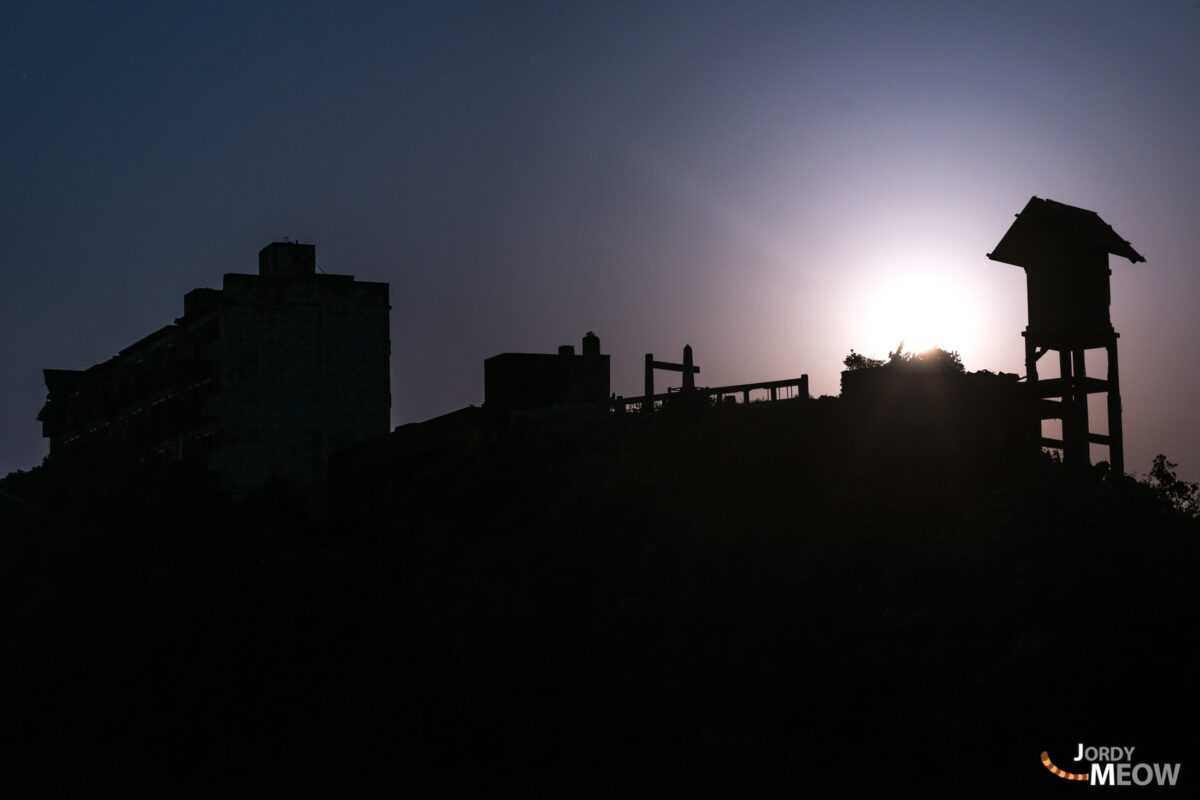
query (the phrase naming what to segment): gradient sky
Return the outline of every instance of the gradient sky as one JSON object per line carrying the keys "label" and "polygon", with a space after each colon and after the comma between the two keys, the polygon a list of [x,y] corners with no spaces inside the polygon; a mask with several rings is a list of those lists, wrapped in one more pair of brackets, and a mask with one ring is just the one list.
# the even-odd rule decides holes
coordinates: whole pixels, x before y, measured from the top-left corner
{"label": "gradient sky", "polygon": [[35,417],[45,397],[42,368],[87,368],[181,315],[185,291],[220,284],[224,272],[256,272],[258,249],[284,237],[315,243],[323,270],[391,284],[393,424],[421,420],[483,400],[483,359],[499,352],[550,352],[594,329],[611,359],[614,392],[640,394],[643,353],[676,361],[685,342],[694,346],[702,386],[810,376],[812,394],[838,394],[841,359],[852,349],[882,357],[906,336],[960,351],[967,368],[1023,373],[1024,273],[985,259],[1032,194],[1096,211],[1149,260],[1141,265],[1113,258],[1113,322],[1120,336],[1127,469],[1145,474],[1158,451],[1179,463],[1182,476],[1199,479],[1200,286],[1190,243],[1200,223],[1200,8],[1193,2],[965,3],[223,3],[7,2],[0,5],[0,358],[0,474],[37,464],[48,450]]}

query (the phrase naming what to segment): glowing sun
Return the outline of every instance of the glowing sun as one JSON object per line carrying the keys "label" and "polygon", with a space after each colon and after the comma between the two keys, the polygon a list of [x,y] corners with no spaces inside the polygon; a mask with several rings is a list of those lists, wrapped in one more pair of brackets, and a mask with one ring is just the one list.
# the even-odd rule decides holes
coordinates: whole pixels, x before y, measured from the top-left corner
{"label": "glowing sun", "polygon": [[973,298],[961,285],[951,282],[943,275],[901,274],[885,281],[863,302],[860,328],[864,335],[862,352],[882,359],[903,340],[905,352],[920,352],[933,347],[960,351],[972,349],[975,343],[977,315]]}

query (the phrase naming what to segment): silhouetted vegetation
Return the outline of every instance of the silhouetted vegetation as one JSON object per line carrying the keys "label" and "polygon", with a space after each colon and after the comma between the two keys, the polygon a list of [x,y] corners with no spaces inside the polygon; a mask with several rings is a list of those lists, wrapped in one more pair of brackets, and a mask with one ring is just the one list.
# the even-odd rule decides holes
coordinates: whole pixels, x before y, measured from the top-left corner
{"label": "silhouetted vegetation", "polygon": [[957,351],[948,351],[935,347],[916,353],[899,351],[890,355],[888,366],[899,368],[921,369],[939,372],[962,374],[966,371]]}
{"label": "silhouetted vegetation", "polygon": [[1155,493],[1164,503],[1177,511],[1190,517],[1200,516],[1200,484],[1180,480],[1175,473],[1177,464],[1166,459],[1165,455],[1159,454],[1154,459],[1147,483]]}
{"label": "silhouetted vegetation", "polygon": [[881,360],[868,357],[851,349],[849,355],[844,359],[843,364],[847,370],[853,370],[868,369],[883,366],[885,362]]}
{"label": "silhouetted vegetation", "polygon": [[871,358],[857,352],[852,349],[843,361],[845,368],[850,371],[883,367],[902,369],[917,369],[930,371],[961,374],[966,371],[957,351],[947,351],[941,348],[935,347],[919,352],[904,351],[902,341],[896,351],[889,353],[887,360]]}

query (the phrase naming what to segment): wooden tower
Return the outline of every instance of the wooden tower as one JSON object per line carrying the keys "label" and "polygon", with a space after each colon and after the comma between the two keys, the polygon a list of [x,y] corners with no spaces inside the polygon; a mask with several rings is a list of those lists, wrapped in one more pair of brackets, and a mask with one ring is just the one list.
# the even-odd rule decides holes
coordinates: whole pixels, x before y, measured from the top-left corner
{"label": "wooden tower", "polygon": [[[1122,256],[1134,263],[1146,260],[1095,213],[1033,196],[988,258],[1021,267],[1026,271],[1029,321],[1025,330],[1026,376],[1040,400],[1041,418],[1062,420],[1062,439],[1042,438],[1043,446],[1061,449],[1065,464],[1080,469],[1090,464],[1089,447],[1092,442],[1109,446],[1111,468],[1118,474],[1124,474],[1123,444],[1116,333],[1110,319],[1109,254]],[[1088,432],[1088,394],[1107,392],[1108,435]],[[1107,350],[1107,378],[1101,379],[1086,376],[1085,351],[1101,347]],[[1059,353],[1060,378],[1038,381],[1037,361],[1051,349]]]}

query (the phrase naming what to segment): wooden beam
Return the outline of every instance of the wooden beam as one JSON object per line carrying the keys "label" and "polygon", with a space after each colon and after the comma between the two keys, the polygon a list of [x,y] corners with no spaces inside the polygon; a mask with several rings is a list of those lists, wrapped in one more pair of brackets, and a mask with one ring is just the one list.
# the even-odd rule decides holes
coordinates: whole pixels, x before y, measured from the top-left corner
{"label": "wooden beam", "polygon": [[[651,360],[650,363],[654,369],[677,372],[684,372],[686,367],[682,364]],[[700,372],[700,367],[691,366],[691,371],[696,372]]]}
{"label": "wooden beam", "polygon": [[1106,380],[1080,376],[1071,381],[1065,381],[1061,378],[1041,380],[1037,382],[1037,395],[1042,398],[1059,397],[1067,397],[1069,392],[1073,397],[1075,391],[1080,391],[1087,394],[1105,392],[1109,391],[1110,382]]}

